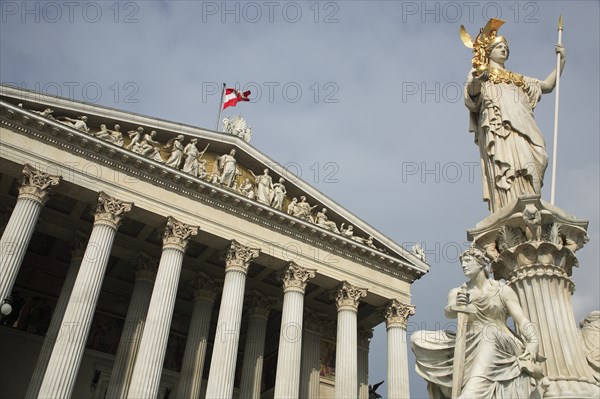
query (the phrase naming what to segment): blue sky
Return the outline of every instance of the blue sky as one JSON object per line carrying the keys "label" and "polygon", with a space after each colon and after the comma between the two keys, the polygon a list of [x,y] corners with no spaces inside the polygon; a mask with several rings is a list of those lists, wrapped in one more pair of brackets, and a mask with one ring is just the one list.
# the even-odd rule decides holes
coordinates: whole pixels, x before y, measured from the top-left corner
{"label": "blue sky", "polygon": [[[489,214],[482,200],[478,150],[468,129],[468,114],[460,93],[472,56],[457,34],[462,23],[473,36],[493,16],[508,21],[501,29],[510,46],[509,70],[543,79],[555,68],[556,22],[562,13],[567,62],[561,85],[556,206],[590,222],[590,241],[578,254],[580,265],[573,275],[577,290],[572,297],[577,321],[599,306],[599,115],[599,3],[595,1],[450,2],[351,1],[245,2],[144,1],[136,2],[0,2],[0,82],[202,127],[214,128],[221,81],[253,92],[254,101],[231,108],[224,115],[242,114],[253,128],[252,145],[302,178],[395,241],[408,247],[419,241],[426,250],[431,272],[413,285],[413,302],[418,308],[408,330],[441,328],[447,321],[442,314],[448,291],[463,281],[456,255],[467,247],[466,231]],[[372,341],[370,382],[386,379],[385,329],[380,324]],[[536,117],[551,154],[555,94],[548,94],[536,108]],[[414,358],[409,358],[411,397],[427,398],[425,383],[413,372]],[[541,198],[550,201],[550,166]]]}

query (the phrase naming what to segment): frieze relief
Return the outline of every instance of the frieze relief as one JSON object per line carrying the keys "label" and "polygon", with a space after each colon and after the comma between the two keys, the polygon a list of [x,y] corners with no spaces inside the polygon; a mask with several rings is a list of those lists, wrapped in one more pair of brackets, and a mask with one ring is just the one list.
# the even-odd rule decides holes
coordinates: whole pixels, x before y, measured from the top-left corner
{"label": "frieze relief", "polygon": [[[187,137],[182,134],[176,135],[170,132],[153,130],[140,126],[123,133],[119,123],[101,123],[98,127],[89,125],[88,115],[80,115],[76,117],[56,116],[54,109],[46,108],[42,111],[30,109],[30,111],[50,120],[57,122],[121,148],[200,179],[206,182],[235,192],[247,198],[281,211],[375,250],[387,252],[375,245],[374,237],[360,234],[354,227],[346,222],[340,224],[330,218],[327,208],[318,205],[310,205],[306,195],[293,196],[288,193],[288,183],[284,177],[271,175],[272,171],[268,168],[256,173],[238,162],[236,148],[224,153],[208,151],[211,143],[207,140],[201,144],[197,137]],[[225,121],[225,133],[235,135],[248,142],[252,130],[238,117]]]}

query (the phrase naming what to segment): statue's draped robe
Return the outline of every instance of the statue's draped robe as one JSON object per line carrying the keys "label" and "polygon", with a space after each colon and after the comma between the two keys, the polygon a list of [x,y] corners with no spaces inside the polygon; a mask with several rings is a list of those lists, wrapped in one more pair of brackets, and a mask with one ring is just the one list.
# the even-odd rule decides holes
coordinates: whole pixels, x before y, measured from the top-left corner
{"label": "statue's draped robe", "polygon": [[[524,352],[524,345],[510,330],[506,325],[508,311],[503,298],[503,291],[511,289],[492,280],[495,287],[482,297],[471,299],[470,303],[476,308],[477,312],[469,316],[466,339],[465,370],[460,398],[469,399],[510,399],[529,398],[533,388],[530,376],[523,373],[518,357]],[[431,398],[451,398],[455,334],[448,331],[421,331],[414,332],[411,338],[412,349],[416,356],[416,370],[430,385],[429,389]]]}
{"label": "statue's draped robe", "polygon": [[475,134],[475,142],[479,147],[483,181],[483,199],[489,203],[490,210],[494,212],[521,195],[540,193],[548,160],[544,139],[535,121],[533,111],[541,97],[540,81],[523,76],[524,85],[519,87],[512,83],[494,83],[487,81],[482,84],[480,95],[473,97],[468,94],[468,86],[473,77],[469,75],[465,92],[465,104],[470,112],[470,131]]}

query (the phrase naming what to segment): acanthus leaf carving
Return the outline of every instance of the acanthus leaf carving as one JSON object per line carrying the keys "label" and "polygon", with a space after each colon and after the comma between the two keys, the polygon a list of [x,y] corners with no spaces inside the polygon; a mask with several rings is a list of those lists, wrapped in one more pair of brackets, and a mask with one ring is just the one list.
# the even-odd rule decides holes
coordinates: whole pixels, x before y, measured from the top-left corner
{"label": "acanthus leaf carving", "polygon": [[107,225],[115,229],[117,229],[120,224],[123,215],[127,212],[131,211],[133,204],[132,202],[127,202],[116,199],[101,191],[99,194],[95,215],[94,213],[95,224],[102,224]]}
{"label": "acanthus leaf carving", "polygon": [[406,324],[409,317],[415,314],[415,306],[405,304],[396,299],[392,299],[388,304],[385,309],[384,314],[387,328],[398,326],[406,328]]}
{"label": "acanthus leaf carving", "polygon": [[361,298],[366,297],[367,293],[366,289],[362,288],[352,285],[345,280],[339,287],[334,297],[338,311],[343,310],[350,310],[357,311],[359,303]]}
{"label": "acanthus leaf carving", "polygon": [[61,177],[42,172],[28,164],[23,167],[21,185],[19,188],[19,198],[28,198],[43,204],[48,198],[48,194],[51,187],[59,184]]}
{"label": "acanthus leaf carving", "polygon": [[243,245],[233,239],[226,253],[225,260],[226,266],[226,270],[237,270],[246,273],[248,269],[249,265],[251,261],[259,256],[260,250],[258,249]]}
{"label": "acanthus leaf carving", "polygon": [[283,282],[284,291],[293,290],[299,291],[304,293],[307,284],[309,280],[315,277],[316,273],[316,269],[310,269],[300,266],[293,262],[290,262],[283,272],[281,277]]}
{"label": "acanthus leaf carving", "polygon": [[193,236],[198,234],[199,227],[189,225],[179,221],[172,217],[169,217],[166,224],[163,234],[163,248],[170,248],[179,250],[183,252],[186,250],[189,240]]}

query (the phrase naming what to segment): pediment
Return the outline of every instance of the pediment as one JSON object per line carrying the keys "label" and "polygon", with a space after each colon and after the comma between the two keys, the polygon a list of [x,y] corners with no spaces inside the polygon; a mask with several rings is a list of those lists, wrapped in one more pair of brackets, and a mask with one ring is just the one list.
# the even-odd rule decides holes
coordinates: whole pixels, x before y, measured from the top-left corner
{"label": "pediment", "polygon": [[[421,258],[406,250],[342,207],[240,138],[228,133],[215,131],[108,108],[4,86],[0,86],[3,114],[47,131],[57,137],[64,137],[85,147],[142,171],[165,178],[206,193],[212,197],[250,209],[269,218],[296,228],[301,232],[336,245],[370,259],[396,266],[416,278],[426,273],[429,267]],[[153,131],[151,139],[146,137]],[[52,112],[45,112],[49,108]]]}

